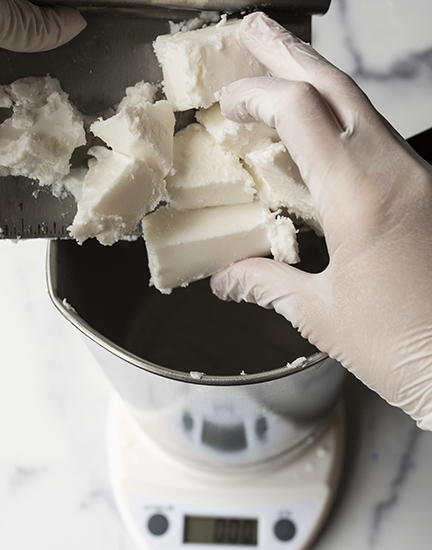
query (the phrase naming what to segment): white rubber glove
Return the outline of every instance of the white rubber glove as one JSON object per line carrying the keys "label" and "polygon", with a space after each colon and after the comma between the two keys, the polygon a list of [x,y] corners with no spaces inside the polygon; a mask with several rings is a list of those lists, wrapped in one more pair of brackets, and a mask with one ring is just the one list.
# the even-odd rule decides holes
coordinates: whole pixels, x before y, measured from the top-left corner
{"label": "white rubber glove", "polygon": [[87,22],[77,10],[65,7],[38,7],[25,0],[0,0],[0,48],[16,52],[39,52],[54,49],[68,42],[83,30]]}
{"label": "white rubber glove", "polygon": [[315,202],[329,251],[330,263],[324,272],[317,274],[304,273],[293,267],[263,258],[242,261],[213,276],[211,284],[215,294],[223,299],[253,302],[282,314],[315,346],[337,360],[390,403],[401,408],[418,421],[419,427],[432,430],[432,169],[406,143],[375,110],[365,96],[349,77],[327,62],[312,49],[262,14],[255,13],[245,18],[240,27],[240,37],[249,50],[269,69],[272,77],[238,81],[223,91],[221,102],[223,114],[238,122],[260,120],[275,128],[297,164]]}

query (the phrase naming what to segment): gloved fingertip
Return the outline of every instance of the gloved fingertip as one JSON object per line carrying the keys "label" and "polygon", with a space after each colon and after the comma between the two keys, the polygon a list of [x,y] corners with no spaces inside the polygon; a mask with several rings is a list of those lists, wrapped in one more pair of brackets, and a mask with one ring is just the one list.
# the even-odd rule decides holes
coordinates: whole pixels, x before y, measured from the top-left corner
{"label": "gloved fingertip", "polygon": [[[243,101],[237,101],[236,98],[237,94],[244,86],[244,79],[236,81],[225,87],[218,92],[218,98],[220,105],[222,115],[234,122],[243,123],[253,122],[257,120],[250,115]],[[247,80],[251,82],[251,78]]]}
{"label": "gloved fingertip", "polygon": [[417,426],[421,429],[425,431],[432,431],[432,413],[431,413],[426,416],[420,420],[417,420]]}
{"label": "gloved fingertip", "polygon": [[240,38],[245,44],[252,43],[268,42],[270,40],[276,40],[280,41],[283,38],[284,43],[293,42],[301,42],[301,40],[297,37],[294,34],[262,12],[253,12],[243,19],[239,27],[238,34]]}
{"label": "gloved fingertip", "polygon": [[74,27],[74,30],[77,34],[86,28],[87,24],[87,22],[83,15],[82,16],[81,12],[75,9],[71,8],[62,8],[65,9],[70,10],[71,14],[69,15],[71,23]]}
{"label": "gloved fingertip", "polygon": [[257,38],[263,35],[267,35],[269,31],[276,30],[285,30],[283,27],[269,17],[264,12],[258,11],[250,14],[244,17],[239,27],[238,33],[241,38],[246,38],[251,35]]}
{"label": "gloved fingertip", "polygon": [[81,13],[77,10],[73,8],[67,7],[57,8],[60,16],[61,26],[61,37],[58,45],[64,44],[70,41],[84,30],[87,26],[87,22]]}
{"label": "gloved fingertip", "polygon": [[[286,265],[266,258],[258,257],[242,260],[234,263],[212,276],[210,283],[213,293],[219,298],[226,301],[257,303],[261,306],[266,308],[271,307],[271,303],[274,297],[273,292],[275,290],[278,297],[280,292],[285,293],[284,289],[278,289],[274,283],[274,270],[277,270],[277,277],[283,276]],[[278,270],[282,266],[282,273]]]}
{"label": "gloved fingertip", "polygon": [[210,278],[210,287],[214,295],[220,299],[224,301],[232,301],[229,292],[229,268],[226,268],[215,274]]}
{"label": "gloved fingertip", "polygon": [[218,96],[222,114],[231,121],[244,124],[250,122],[256,122],[258,119],[250,113],[249,108],[253,104],[257,104],[254,101],[262,86],[263,79],[267,77],[259,77],[257,78],[244,78],[233,82],[218,92]]}
{"label": "gloved fingertip", "polygon": [[86,20],[78,10],[68,7],[40,7],[29,3],[28,6],[24,5],[22,10],[15,9],[10,17],[12,22],[6,33],[1,36],[1,47],[11,51],[27,53],[49,51],[66,44],[78,35],[87,25]]}
{"label": "gloved fingertip", "polygon": [[[255,280],[256,275],[254,267],[261,260],[268,261],[263,258],[254,258],[252,259],[247,259],[236,262],[223,269],[211,277],[210,284],[213,293],[220,299],[226,301],[232,301],[239,302],[243,301],[257,303],[254,295],[255,285]],[[258,271],[258,280],[261,273]]]}

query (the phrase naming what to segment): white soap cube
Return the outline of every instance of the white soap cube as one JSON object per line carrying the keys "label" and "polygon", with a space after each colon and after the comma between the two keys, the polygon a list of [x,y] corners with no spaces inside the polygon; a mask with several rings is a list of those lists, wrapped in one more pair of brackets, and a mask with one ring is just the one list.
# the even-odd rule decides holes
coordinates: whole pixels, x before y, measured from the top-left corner
{"label": "white soap cube", "polygon": [[237,35],[239,20],[230,21],[222,20],[219,24],[196,30],[167,35],[158,36],[153,45],[157,57],[163,72],[163,82],[165,95],[175,111],[182,111],[194,108],[208,107],[216,101],[214,94],[232,82],[241,78],[266,75],[267,71],[246,48],[241,42]]}
{"label": "white soap cube", "polygon": [[167,191],[170,204],[180,210],[194,209],[212,206],[247,203],[253,201],[255,192],[253,179],[250,175],[242,166],[237,156],[218,145],[210,134],[199,124],[195,123],[188,126],[176,134],[174,138],[174,175],[167,178]]}
{"label": "white soap cube", "polygon": [[147,102],[134,105],[125,104],[117,114],[105,120],[100,119],[92,124],[90,128],[94,135],[98,136],[115,151],[127,156],[133,156],[146,161],[149,166],[161,177],[165,177],[172,170],[173,156],[173,138],[175,122],[174,114],[171,107],[167,101],[163,100],[154,104]]}
{"label": "white soap cube", "polygon": [[323,232],[317,219],[315,206],[309,191],[302,179],[297,166],[282,142],[274,143],[263,149],[256,149],[247,154],[245,158],[245,165],[254,179],[258,197],[270,208],[274,210],[284,207],[291,213],[305,221],[319,233]]}
{"label": "white soap cube", "polygon": [[[83,119],[69,102],[67,94],[62,91],[58,81],[50,77],[31,77],[18,80],[8,87],[7,94],[13,105],[13,114],[0,125],[0,173],[4,175],[23,176],[39,181],[39,185],[50,185],[62,179],[70,171],[70,159],[75,148],[85,144],[86,140]],[[3,103],[8,99],[3,98]]]}
{"label": "white soap cube", "polygon": [[[169,294],[174,287],[186,286],[191,282],[207,277],[236,261],[255,256],[268,256],[273,248],[281,261],[289,258],[294,262],[298,261],[297,246],[295,239],[295,230],[291,220],[287,219],[286,223],[276,223],[275,218],[261,202],[255,201],[248,204],[215,207],[181,212],[169,207],[162,207],[144,218],[142,224],[148,255],[151,278],[150,283],[163,293]],[[291,238],[285,239],[289,232],[291,226]]]}
{"label": "white soap cube", "polygon": [[265,143],[281,141],[275,129],[274,129],[261,122],[253,122],[244,124],[231,121],[222,114],[219,103],[216,103],[207,109],[200,109],[195,115],[198,122],[203,125],[210,134],[215,138],[216,142],[227,150],[231,151],[242,159],[244,159],[245,155],[257,147]]}
{"label": "white soap cube", "polygon": [[82,244],[87,238],[96,237],[101,244],[111,245],[129,232],[133,231],[144,216],[155,208],[165,194],[165,182],[154,171],[150,169],[145,161],[132,157],[127,157],[121,154],[102,147],[93,147],[88,151],[96,158],[89,160],[89,170],[85,179],[81,199],[78,203],[78,210],[72,225],[68,228],[72,237]]}

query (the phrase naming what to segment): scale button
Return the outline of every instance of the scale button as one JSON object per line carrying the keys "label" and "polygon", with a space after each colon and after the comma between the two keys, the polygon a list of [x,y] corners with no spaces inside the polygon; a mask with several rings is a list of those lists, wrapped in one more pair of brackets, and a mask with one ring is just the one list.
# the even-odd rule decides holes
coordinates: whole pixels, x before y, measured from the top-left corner
{"label": "scale button", "polygon": [[147,525],[150,532],[154,535],[163,535],[168,529],[169,524],[168,520],[165,515],[159,514],[155,514],[149,518]]}
{"label": "scale button", "polygon": [[295,535],[296,531],[296,526],[291,520],[287,519],[281,519],[276,522],[274,528],[274,532],[277,538],[282,541],[288,541],[292,539]]}

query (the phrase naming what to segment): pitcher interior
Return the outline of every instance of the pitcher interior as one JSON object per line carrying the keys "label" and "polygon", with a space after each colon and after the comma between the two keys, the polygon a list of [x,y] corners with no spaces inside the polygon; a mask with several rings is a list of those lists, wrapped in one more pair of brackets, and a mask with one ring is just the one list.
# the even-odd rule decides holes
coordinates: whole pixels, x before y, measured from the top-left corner
{"label": "pitcher interior", "polygon": [[[87,241],[81,247],[72,241],[57,242],[57,272],[58,295],[66,300],[92,328],[126,350],[145,360],[163,367],[186,372],[196,371],[219,376],[239,375],[241,371],[252,374],[279,368],[300,357],[310,356],[317,351],[287,320],[270,309],[264,309],[253,304],[226,302],[221,301],[212,294],[208,279],[192,283],[188,287],[174,289],[170,295],[164,295],[149,285],[149,276],[145,247],[142,238],[132,242],[122,241],[110,247],[105,247],[94,241]],[[328,264],[324,241],[312,232],[299,233],[302,263],[296,266],[311,272],[321,271]]]}

